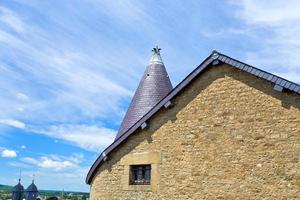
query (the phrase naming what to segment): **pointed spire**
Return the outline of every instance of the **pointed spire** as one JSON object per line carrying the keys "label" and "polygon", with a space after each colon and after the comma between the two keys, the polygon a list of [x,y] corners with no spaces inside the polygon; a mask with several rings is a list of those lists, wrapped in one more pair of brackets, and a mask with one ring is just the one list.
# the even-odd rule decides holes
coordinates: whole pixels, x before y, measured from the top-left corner
{"label": "pointed spire", "polygon": [[38,194],[38,190],[37,187],[34,182],[34,176],[33,174],[33,179],[31,184],[27,187],[26,191],[26,195],[24,196],[26,196],[26,200],[36,200]]}
{"label": "pointed spire", "polygon": [[19,178],[18,183],[17,185],[13,187],[12,192],[12,200],[23,200],[24,192],[24,188],[21,184],[21,178]]}
{"label": "pointed spire", "polygon": [[22,185],[21,184],[21,179],[19,179],[18,182],[19,183],[15,186],[14,186],[12,190],[15,192],[23,191],[24,189]]}
{"label": "pointed spire", "polygon": [[26,190],[28,192],[36,192],[37,190],[37,188],[34,182],[35,176],[33,173],[33,177],[32,182],[28,187]]}
{"label": "pointed spire", "polygon": [[161,57],[160,52],[161,49],[157,46],[151,51],[153,52],[152,56],[136,91],[126,114],[122,122],[116,138],[117,140],[121,136],[132,126],[139,120],[148,112],[161,100],[170,92],[173,88],[166,70]]}

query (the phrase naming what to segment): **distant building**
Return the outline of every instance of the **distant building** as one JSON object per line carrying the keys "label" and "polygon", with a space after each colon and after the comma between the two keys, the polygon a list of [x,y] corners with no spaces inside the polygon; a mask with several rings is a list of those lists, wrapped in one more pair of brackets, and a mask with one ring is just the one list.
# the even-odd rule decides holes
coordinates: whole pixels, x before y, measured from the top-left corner
{"label": "distant building", "polygon": [[13,187],[12,192],[12,200],[23,200],[24,192],[24,188],[21,184],[20,182],[21,180],[20,178],[19,181],[17,185]]}
{"label": "distant building", "polygon": [[[42,198],[38,197],[38,191],[37,187],[34,183],[34,179],[32,182],[25,191],[25,199],[28,200],[37,200]],[[19,179],[19,181],[17,185],[13,187],[12,192],[12,200],[23,200],[24,198],[24,188],[21,184],[21,179]]]}
{"label": "distant building", "polygon": [[34,179],[31,184],[30,184],[26,190],[26,195],[25,193],[26,199],[27,200],[36,200],[38,195],[38,191],[37,187],[34,183]]}
{"label": "distant building", "polygon": [[91,200],[126,199],[136,200],[145,199],[191,199],[300,199],[299,187],[300,117],[300,85],[215,51],[210,55],[180,83],[173,89],[158,49],[155,48],[151,59],[137,89],[114,142],[103,151],[92,166],[85,181],[91,186],[90,196]]}

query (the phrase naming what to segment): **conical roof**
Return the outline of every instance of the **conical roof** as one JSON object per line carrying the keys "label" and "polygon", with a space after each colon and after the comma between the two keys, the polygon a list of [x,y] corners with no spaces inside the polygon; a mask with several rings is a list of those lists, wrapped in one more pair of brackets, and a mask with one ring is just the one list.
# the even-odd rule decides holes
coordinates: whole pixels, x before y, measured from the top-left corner
{"label": "conical roof", "polygon": [[160,49],[157,47],[152,50],[153,54],[141,80],[135,93],[132,100],[127,112],[122,122],[116,138],[117,140],[123,134],[140,119],[149,111],[161,100],[170,92],[173,88],[168,75],[160,54]]}
{"label": "conical roof", "polygon": [[27,187],[26,192],[38,192],[36,185],[35,186],[34,181],[32,181],[32,183]]}
{"label": "conical roof", "polygon": [[12,191],[15,192],[23,192],[24,191],[24,187],[22,186],[20,182],[21,180],[20,178],[18,184],[13,187]]}

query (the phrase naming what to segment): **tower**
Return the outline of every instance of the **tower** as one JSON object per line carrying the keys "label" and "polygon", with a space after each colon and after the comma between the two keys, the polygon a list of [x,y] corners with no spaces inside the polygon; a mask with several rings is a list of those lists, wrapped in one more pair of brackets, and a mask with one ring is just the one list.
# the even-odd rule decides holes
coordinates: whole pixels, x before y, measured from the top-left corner
{"label": "tower", "polygon": [[23,200],[24,192],[24,188],[21,184],[20,182],[21,180],[20,178],[19,181],[17,185],[13,187],[12,192],[12,200]]}
{"label": "tower", "polygon": [[32,182],[28,187],[26,190],[26,200],[36,200],[38,193],[38,191],[36,185],[34,184],[34,180],[32,180]]}
{"label": "tower", "polygon": [[160,54],[161,49],[156,46],[152,51],[153,53],[149,63],[147,66],[143,76],[134,95],[127,112],[122,122],[117,135],[116,140],[120,137],[132,126],[148,112],[161,100],[170,92],[173,88],[168,75]]}

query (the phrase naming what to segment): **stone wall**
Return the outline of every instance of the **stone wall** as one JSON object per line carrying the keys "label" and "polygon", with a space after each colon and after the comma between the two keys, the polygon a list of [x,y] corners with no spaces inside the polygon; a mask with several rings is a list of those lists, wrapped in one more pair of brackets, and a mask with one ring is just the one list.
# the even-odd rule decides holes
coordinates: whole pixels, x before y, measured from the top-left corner
{"label": "stone wall", "polygon": [[[278,92],[273,90],[274,85],[266,81],[226,65],[220,65],[209,68],[195,80],[174,99],[175,105],[172,109],[162,109],[149,120],[149,129],[136,132],[124,143],[109,155],[109,160],[102,164],[92,182],[91,187],[91,200],[110,199],[128,199],[133,200],[150,199],[290,199],[300,199],[300,95],[288,91]],[[122,181],[128,172],[128,168],[126,164],[130,163],[130,157],[140,154],[159,155],[156,177],[157,184],[154,189],[129,189],[123,185],[129,182]],[[151,161],[151,155],[146,158]]]}

